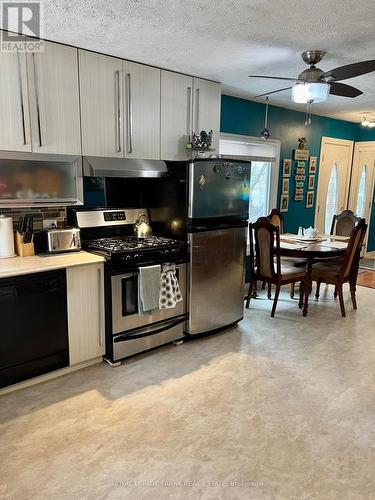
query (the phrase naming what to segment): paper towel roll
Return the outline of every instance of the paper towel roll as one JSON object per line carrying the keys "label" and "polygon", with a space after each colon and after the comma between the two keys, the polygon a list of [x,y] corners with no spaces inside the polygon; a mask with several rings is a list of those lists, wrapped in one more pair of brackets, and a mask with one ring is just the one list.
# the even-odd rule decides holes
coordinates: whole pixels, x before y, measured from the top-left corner
{"label": "paper towel roll", "polygon": [[5,217],[4,215],[0,215],[0,258],[7,258],[15,256],[14,241],[13,228],[13,222],[11,217]]}

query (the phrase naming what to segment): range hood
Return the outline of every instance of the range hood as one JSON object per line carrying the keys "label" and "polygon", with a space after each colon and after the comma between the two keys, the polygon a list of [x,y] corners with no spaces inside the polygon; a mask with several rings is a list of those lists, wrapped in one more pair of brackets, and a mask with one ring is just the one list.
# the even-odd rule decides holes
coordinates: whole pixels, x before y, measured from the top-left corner
{"label": "range hood", "polygon": [[135,178],[151,178],[168,176],[169,174],[167,166],[165,162],[161,160],[144,160],[138,159],[116,158],[85,156],[87,157],[83,157],[83,169],[85,176],[96,177],[112,177]]}

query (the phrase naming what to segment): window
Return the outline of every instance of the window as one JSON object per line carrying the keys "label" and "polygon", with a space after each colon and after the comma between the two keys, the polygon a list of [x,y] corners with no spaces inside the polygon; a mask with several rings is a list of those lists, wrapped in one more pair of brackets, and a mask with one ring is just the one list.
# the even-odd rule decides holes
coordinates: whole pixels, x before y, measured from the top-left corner
{"label": "window", "polygon": [[250,222],[255,222],[259,217],[267,215],[270,209],[269,202],[270,178],[272,164],[271,162],[257,161],[253,161],[251,165],[250,187],[249,208],[249,218]]}
{"label": "window", "polygon": [[364,217],[365,215],[365,204],[366,194],[367,174],[367,170],[366,166],[364,166],[361,173],[359,183],[358,191],[357,196],[356,215],[360,217]]}
{"label": "window", "polygon": [[333,216],[337,213],[338,190],[338,169],[337,164],[334,164],[332,169],[331,174],[328,185],[327,194],[326,204],[325,223],[325,233],[328,234],[330,233],[332,222]]}
{"label": "window", "polygon": [[265,141],[257,138],[246,136],[240,136],[229,134],[222,134],[220,139],[219,154],[224,157],[238,159],[251,160],[249,208],[249,219],[252,223],[262,216],[266,216],[272,208],[276,207],[277,203],[278,170],[280,146],[280,141]]}

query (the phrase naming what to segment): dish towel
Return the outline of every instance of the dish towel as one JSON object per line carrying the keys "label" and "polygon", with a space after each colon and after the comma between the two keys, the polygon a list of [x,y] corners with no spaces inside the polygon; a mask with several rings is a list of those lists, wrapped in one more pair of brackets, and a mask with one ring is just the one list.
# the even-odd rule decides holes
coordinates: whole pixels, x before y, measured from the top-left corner
{"label": "dish towel", "polygon": [[159,305],[160,285],[161,265],[155,265],[153,266],[139,267],[138,294],[139,314],[158,309]]}
{"label": "dish towel", "polygon": [[175,264],[165,264],[162,269],[160,285],[160,289],[159,308],[162,309],[172,308],[176,306],[182,300],[182,296],[179,285],[176,273],[176,268]]}

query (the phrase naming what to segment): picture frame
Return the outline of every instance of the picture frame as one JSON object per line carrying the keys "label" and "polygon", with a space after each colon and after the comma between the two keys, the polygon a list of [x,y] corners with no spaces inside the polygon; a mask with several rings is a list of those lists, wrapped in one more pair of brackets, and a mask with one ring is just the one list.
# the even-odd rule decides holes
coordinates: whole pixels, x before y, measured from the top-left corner
{"label": "picture frame", "polygon": [[299,195],[303,195],[304,190],[302,189],[304,188],[299,187],[298,189],[296,186],[295,193],[295,194]]}
{"label": "picture frame", "polygon": [[304,175],[305,173],[305,167],[297,167],[296,172],[296,174],[300,175]]}
{"label": "picture frame", "polygon": [[284,179],[282,179],[282,194],[284,195],[289,194],[289,189],[290,179],[288,178]]}
{"label": "picture frame", "polygon": [[306,194],[306,208],[312,208],[314,203],[314,191],[307,191]]}
{"label": "picture frame", "polygon": [[305,181],[305,175],[299,175],[299,174],[295,176],[295,180],[298,181]]}
{"label": "picture frame", "polygon": [[296,181],[295,183],[295,187],[298,188],[303,188],[304,186],[304,182],[302,181]]}
{"label": "picture frame", "polygon": [[317,169],[317,157],[315,157],[311,156],[309,160],[309,174],[315,174]]}
{"label": "picture frame", "polygon": [[297,167],[300,168],[305,168],[306,164],[305,165],[305,161],[298,161],[297,163]]}
{"label": "picture frame", "polygon": [[314,190],[315,186],[315,176],[313,175],[309,175],[308,178],[308,184],[307,189],[310,190]]}
{"label": "picture frame", "polygon": [[282,176],[285,177],[290,177],[291,175],[292,164],[292,160],[290,159],[284,159],[283,162],[283,169]]}
{"label": "picture frame", "polygon": [[308,160],[309,156],[309,151],[305,149],[299,149],[299,148],[294,150],[294,158],[295,160],[304,161]]}
{"label": "picture frame", "polygon": [[288,212],[289,202],[289,195],[282,194],[280,198],[280,212]]}
{"label": "picture frame", "polygon": [[303,199],[303,194],[295,194],[295,198],[294,196],[295,201],[302,201]]}

